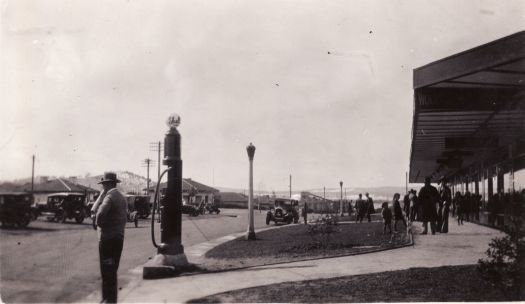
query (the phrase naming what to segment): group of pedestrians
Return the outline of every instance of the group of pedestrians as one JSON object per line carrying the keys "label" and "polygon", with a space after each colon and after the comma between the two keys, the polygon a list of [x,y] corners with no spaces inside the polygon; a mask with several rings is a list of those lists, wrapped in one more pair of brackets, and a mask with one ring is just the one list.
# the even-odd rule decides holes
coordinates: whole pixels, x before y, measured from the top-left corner
{"label": "group of pedestrians", "polygon": [[384,225],[383,232],[386,233],[387,228],[391,234],[392,218],[394,221],[394,232],[397,231],[397,224],[400,220],[407,228],[407,220],[410,222],[417,221],[423,221],[423,230],[422,234],[427,234],[429,223],[432,235],[437,232],[444,233],[448,233],[448,220],[452,205],[456,202],[458,215],[458,223],[462,222],[463,216],[465,213],[465,200],[461,199],[461,195],[456,194],[454,201],[452,198],[452,193],[446,179],[442,178],[439,182],[440,185],[439,190],[431,185],[431,181],[428,176],[425,180],[425,184],[420,190],[418,194],[412,189],[406,194],[403,200],[403,208],[399,201],[400,197],[399,193],[394,194],[392,202],[393,210],[393,214],[388,205],[388,202],[383,203],[381,212]]}
{"label": "group of pedestrians", "polygon": [[437,232],[444,233],[448,233],[448,221],[452,204],[453,206],[452,192],[447,182],[446,178],[442,178],[439,182],[439,189],[431,185],[431,181],[430,177],[426,177],[424,186],[422,187],[417,195],[416,194],[415,190],[411,190],[404,199],[405,205],[405,210],[407,210],[408,217],[410,221],[418,220],[423,222],[423,230],[422,234],[427,234],[429,223],[432,235]]}
{"label": "group of pedestrians", "polygon": [[458,225],[462,225],[465,220],[468,221],[475,220],[473,219],[479,220],[479,209],[481,202],[482,195],[472,194],[468,191],[464,194],[458,191],[454,194],[452,212],[453,216],[457,216]]}
{"label": "group of pedestrians", "polygon": [[366,199],[362,199],[362,195],[361,192],[358,196],[358,198],[355,203],[356,215],[356,223],[360,221],[360,224],[366,215],[368,222],[371,222],[371,214],[375,213],[375,209],[373,201],[369,194],[370,193],[365,193]]}
{"label": "group of pedestrians", "polygon": [[399,201],[400,197],[400,193],[395,193],[393,199],[393,214],[389,207],[388,202],[384,202],[382,205],[381,215],[383,219],[383,233],[386,234],[387,227],[390,233],[392,233],[392,218],[394,221],[394,232],[397,232],[397,224],[400,220],[406,228],[407,227],[407,223],[402,209]]}

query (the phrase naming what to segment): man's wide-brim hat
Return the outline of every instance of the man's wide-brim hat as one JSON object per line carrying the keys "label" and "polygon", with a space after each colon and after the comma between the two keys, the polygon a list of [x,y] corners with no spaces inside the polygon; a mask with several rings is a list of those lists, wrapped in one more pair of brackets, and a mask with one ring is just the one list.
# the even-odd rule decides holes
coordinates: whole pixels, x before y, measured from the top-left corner
{"label": "man's wide-brim hat", "polygon": [[117,177],[116,173],[112,172],[105,172],[103,177],[99,183],[98,181],[98,184],[109,183],[119,183],[121,182]]}

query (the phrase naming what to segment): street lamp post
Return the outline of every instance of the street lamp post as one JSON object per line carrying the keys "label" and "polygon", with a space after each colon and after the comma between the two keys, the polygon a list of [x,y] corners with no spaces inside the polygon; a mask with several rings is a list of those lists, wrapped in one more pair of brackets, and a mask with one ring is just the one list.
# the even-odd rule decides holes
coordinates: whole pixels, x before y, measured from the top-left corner
{"label": "street lamp post", "polygon": [[249,240],[255,240],[256,238],[254,229],[253,208],[253,160],[256,147],[251,143],[246,147],[249,159],[249,196],[248,200],[249,216],[249,224],[246,238]]}
{"label": "street lamp post", "polygon": [[343,193],[342,191],[343,181],[340,181],[341,194],[340,195],[340,214],[341,216],[345,215],[343,213]]}

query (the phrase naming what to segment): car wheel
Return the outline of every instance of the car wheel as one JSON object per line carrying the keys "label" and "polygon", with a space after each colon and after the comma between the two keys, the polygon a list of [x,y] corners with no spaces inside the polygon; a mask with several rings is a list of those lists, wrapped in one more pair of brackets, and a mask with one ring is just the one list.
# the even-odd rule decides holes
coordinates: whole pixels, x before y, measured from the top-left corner
{"label": "car wheel", "polygon": [[82,215],[80,215],[75,218],[76,223],[81,224],[84,220],[84,216]]}
{"label": "car wheel", "polygon": [[18,225],[19,227],[24,228],[28,226],[31,220],[31,215],[27,214],[19,221]]}
{"label": "car wheel", "polygon": [[270,223],[270,217],[267,216],[266,219],[266,225],[269,225]]}
{"label": "car wheel", "polygon": [[139,227],[138,226],[138,217],[135,217],[134,222],[135,228]]}

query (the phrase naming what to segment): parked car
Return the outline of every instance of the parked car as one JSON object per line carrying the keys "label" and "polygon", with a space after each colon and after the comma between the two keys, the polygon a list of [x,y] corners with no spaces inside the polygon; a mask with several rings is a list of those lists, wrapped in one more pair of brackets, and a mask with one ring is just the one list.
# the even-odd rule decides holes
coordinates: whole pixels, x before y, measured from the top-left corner
{"label": "parked car", "polygon": [[139,213],[137,209],[137,206],[141,204],[137,202],[141,201],[140,200],[136,200],[136,195],[126,195],[127,203],[127,221],[130,222],[134,222],[135,227],[138,227],[138,223]]}
{"label": "parked car", "polygon": [[17,226],[22,228],[27,226],[30,222],[33,216],[31,205],[33,204],[33,195],[29,193],[21,192],[10,192],[8,193],[0,193],[0,220],[2,227],[13,227]]}
{"label": "parked car", "polygon": [[68,219],[74,219],[78,223],[82,223],[85,217],[87,216],[86,211],[85,195],[82,193],[70,193],[67,192],[63,193],[56,193],[48,196],[46,212],[41,213],[46,216],[48,220],[60,222],[64,222]]}
{"label": "parked car", "polygon": [[32,220],[36,220],[42,213],[46,211],[47,207],[47,201],[33,201],[32,206],[31,204],[32,214]]}
{"label": "parked car", "polygon": [[182,205],[182,212],[183,214],[187,214],[191,216],[198,216],[200,213],[201,215],[201,210],[197,207],[195,205],[187,204],[186,205]]}
{"label": "parked car", "polygon": [[293,223],[297,223],[299,219],[299,213],[297,209],[298,205],[298,201],[290,199],[275,199],[274,204],[267,213],[266,219],[266,223],[268,226],[272,220],[275,224],[280,223],[285,223],[289,224],[293,222]]}
{"label": "parked car", "polygon": [[126,195],[128,203],[128,205],[133,205],[138,217],[144,219],[148,218],[150,214],[151,210],[150,197],[146,195]]}
{"label": "parked car", "polygon": [[204,207],[207,212],[211,214],[214,213],[219,214],[220,212],[220,210],[218,204],[212,203],[206,203]]}

